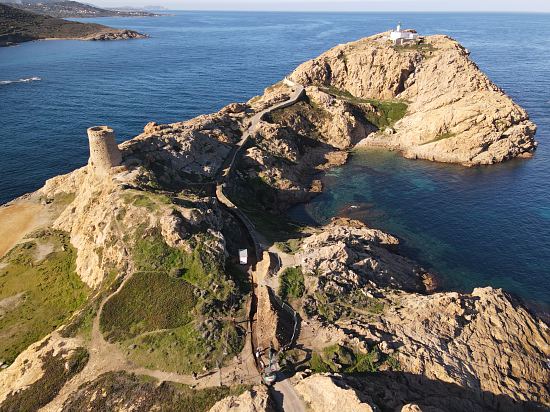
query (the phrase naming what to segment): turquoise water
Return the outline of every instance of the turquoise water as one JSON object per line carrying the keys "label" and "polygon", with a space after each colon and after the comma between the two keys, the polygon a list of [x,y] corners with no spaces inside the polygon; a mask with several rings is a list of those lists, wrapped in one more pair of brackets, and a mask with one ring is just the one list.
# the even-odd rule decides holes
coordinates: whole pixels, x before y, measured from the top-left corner
{"label": "turquoise water", "polygon": [[85,129],[91,125],[108,124],[116,129],[120,141],[138,134],[148,121],[166,122],[178,121],[217,110],[229,102],[246,100],[291,71],[295,66],[335,45],[391,28],[399,20],[425,34],[446,33],[462,42],[482,69],[526,109],[538,126],[539,149],[535,158],[487,168],[468,169],[407,160],[390,153],[357,154],[348,165],[328,173],[325,193],[309,204],[293,210],[293,215],[321,222],[334,215],[349,214],[403,238],[406,251],[440,274],[446,286],[464,289],[482,285],[502,286],[529,301],[550,305],[550,194],[547,186],[550,176],[550,39],[546,34],[550,25],[549,14],[273,13],[184,12],[161,18],[105,18],[92,20],[113,26],[131,28],[151,35],[151,39],[117,42],[50,41],[30,43],[0,50],[0,204],[40,187],[45,179],[85,164],[88,155]]}

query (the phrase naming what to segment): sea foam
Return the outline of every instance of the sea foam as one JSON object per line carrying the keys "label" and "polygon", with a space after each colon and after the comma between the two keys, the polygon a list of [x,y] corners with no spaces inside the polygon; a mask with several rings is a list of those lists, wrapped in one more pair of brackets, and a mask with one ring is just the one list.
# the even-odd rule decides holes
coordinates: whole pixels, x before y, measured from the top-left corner
{"label": "sea foam", "polygon": [[0,85],[5,85],[15,83],[26,83],[35,81],[39,81],[43,80],[39,77],[32,77],[28,78],[24,78],[16,80],[0,80]]}

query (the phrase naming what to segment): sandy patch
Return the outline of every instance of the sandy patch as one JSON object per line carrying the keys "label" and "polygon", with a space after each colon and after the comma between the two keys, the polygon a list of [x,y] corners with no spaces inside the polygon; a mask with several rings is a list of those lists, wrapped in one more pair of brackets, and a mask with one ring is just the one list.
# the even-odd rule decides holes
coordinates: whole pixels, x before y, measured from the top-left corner
{"label": "sandy patch", "polygon": [[24,201],[5,206],[0,208],[0,258],[28,233],[40,226],[44,221],[44,207],[37,203]]}
{"label": "sandy patch", "polygon": [[53,243],[48,243],[38,242],[37,245],[34,255],[34,259],[36,263],[37,263],[41,261],[54,251],[55,248]]}
{"label": "sandy patch", "polygon": [[16,308],[23,299],[25,292],[20,292],[20,293],[7,297],[3,299],[0,299],[0,318],[1,318],[8,312]]}

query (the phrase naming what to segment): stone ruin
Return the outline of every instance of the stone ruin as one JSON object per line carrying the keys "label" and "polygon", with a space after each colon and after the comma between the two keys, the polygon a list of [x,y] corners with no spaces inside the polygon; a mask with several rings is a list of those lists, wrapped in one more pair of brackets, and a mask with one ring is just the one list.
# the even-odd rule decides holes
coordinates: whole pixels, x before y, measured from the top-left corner
{"label": "stone ruin", "polygon": [[99,176],[104,176],[109,175],[112,167],[115,167],[120,165],[122,161],[122,156],[115,139],[115,133],[109,126],[95,126],[87,129],[89,141],[90,155],[88,167],[95,174]]}

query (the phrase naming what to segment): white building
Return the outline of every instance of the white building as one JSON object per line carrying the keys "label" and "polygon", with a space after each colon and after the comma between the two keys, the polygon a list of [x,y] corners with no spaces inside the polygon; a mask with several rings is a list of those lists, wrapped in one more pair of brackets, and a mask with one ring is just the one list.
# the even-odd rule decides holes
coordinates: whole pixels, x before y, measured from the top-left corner
{"label": "white building", "polygon": [[419,35],[412,31],[405,31],[401,29],[401,22],[397,26],[396,30],[392,30],[390,33],[390,40],[396,45],[400,45],[408,43],[416,43],[419,39]]}
{"label": "white building", "polygon": [[241,265],[246,265],[248,262],[248,253],[247,249],[240,249],[239,252],[239,261]]}

